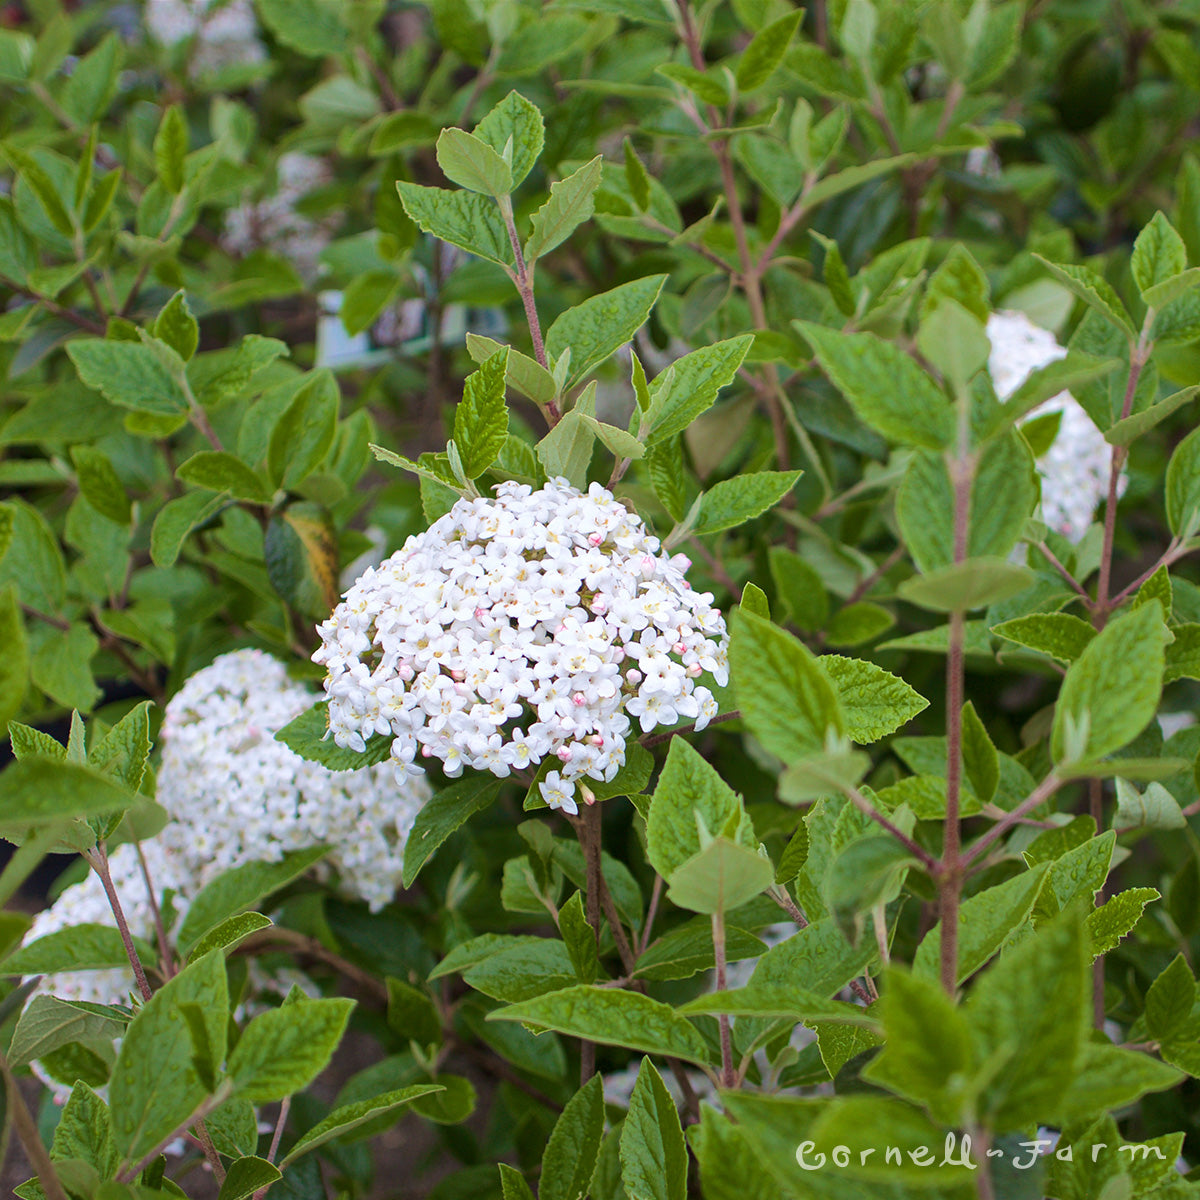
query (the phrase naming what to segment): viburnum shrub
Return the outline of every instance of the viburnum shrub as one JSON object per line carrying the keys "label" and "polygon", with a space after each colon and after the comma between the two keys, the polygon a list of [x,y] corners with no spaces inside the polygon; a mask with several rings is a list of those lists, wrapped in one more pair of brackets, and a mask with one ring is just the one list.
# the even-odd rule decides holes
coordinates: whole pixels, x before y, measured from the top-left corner
{"label": "viburnum shrub", "polygon": [[1159,0],[732,0],[226,0],[14,0],[0,8],[0,713],[13,753],[0,772],[0,1069],[5,1081],[5,1184],[24,1200],[410,1196],[510,1200],[940,1197],[1173,1200],[1200,1194],[1200,840],[1200,569],[1200,157],[1200,8]]}

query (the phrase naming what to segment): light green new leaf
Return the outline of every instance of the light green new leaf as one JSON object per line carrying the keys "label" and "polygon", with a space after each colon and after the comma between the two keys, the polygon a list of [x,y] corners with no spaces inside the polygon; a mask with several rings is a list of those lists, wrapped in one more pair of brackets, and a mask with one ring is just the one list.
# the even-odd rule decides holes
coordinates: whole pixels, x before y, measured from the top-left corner
{"label": "light green new leaf", "polygon": [[845,731],[850,740],[860,745],[868,745],[896,731],[926,708],[929,702],[901,679],[870,662],[836,655],[825,655],[816,660],[835,686],[845,722]]}
{"label": "light green new leaf", "polygon": [[591,217],[594,210],[594,196],[601,179],[603,157],[598,155],[564,179],[551,185],[549,199],[531,216],[531,234],[524,247],[525,260],[530,263],[559,245],[577,228]]}
{"label": "light green new leaf", "polygon": [[509,353],[508,347],[502,347],[489,357],[465,380],[462,399],[455,410],[453,438],[461,458],[465,477],[474,480],[491,466],[508,436],[509,416],[505,402],[505,392]]}
{"label": "light green new leaf", "polygon": [[243,1032],[229,1060],[228,1071],[238,1094],[256,1104],[279,1100],[305,1088],[328,1063],[341,1038],[355,1001],[340,999],[301,1000],[261,1014],[252,1020]]}
{"label": "light green new leaf", "polygon": [[513,186],[512,171],[496,151],[485,142],[460,129],[451,127],[443,130],[437,141],[436,148],[437,160],[444,174],[453,182],[471,191],[494,197],[508,196]]}
{"label": "light green new leaf", "polygon": [[219,951],[196,961],[166,983],[144,1004],[126,1030],[109,1085],[114,1142],[125,1158],[136,1162],[185,1121],[207,1094],[196,1065],[193,1037],[187,1021],[180,1019],[180,1006],[191,1004],[200,1008],[208,1047],[214,1061],[224,1060],[229,1006],[224,959]]}
{"label": "light green new leaf", "polygon": [[[94,924],[78,924],[41,936],[20,947],[0,963],[0,972],[7,976],[50,974],[61,972],[128,967],[128,956],[118,930],[113,926]],[[153,962],[156,958],[153,948],[135,937],[135,946],[144,961]]]}
{"label": "light green new leaf", "polygon": [[267,458],[270,477],[277,486],[293,488],[300,484],[322,463],[329,451],[336,435],[340,390],[333,373],[326,368],[313,373],[300,389],[278,419],[271,434]]}
{"label": "light green new leaf", "polygon": [[992,632],[1010,641],[1068,664],[1075,661],[1095,636],[1095,630],[1090,624],[1071,614],[1059,613],[1038,613],[1015,618],[992,627]]}
{"label": "light green new leaf", "polygon": [[147,344],[99,339],[81,339],[68,342],[67,351],[82,382],[101,393],[114,404],[139,411],[170,416],[186,412],[188,403],[179,381],[167,368],[162,358]]}
{"label": "light green new leaf", "polygon": [[595,986],[578,985],[561,989],[490,1012],[487,1020],[517,1021],[607,1045],[614,1045],[645,1053],[669,1055],[691,1062],[708,1063],[710,1056],[707,1043],[687,1019],[678,1015],[668,1005],[638,993]]}
{"label": "light green new leaf", "polygon": [[845,721],[834,685],[815,657],[798,640],[762,618],[739,610],[734,616],[730,656],[732,680],[744,722],[766,750],[789,763],[824,750],[829,732],[844,734]]}
{"label": "light green new leaf", "polygon": [[1088,644],[1066,674],[1056,707],[1051,738],[1051,752],[1056,762],[1085,762],[1101,759],[1131,742],[1154,717],[1161,694],[1167,633],[1160,604],[1152,602],[1113,620]]}
{"label": "light green new leaf", "polygon": [[343,1137],[364,1124],[390,1113],[397,1113],[421,1097],[444,1091],[444,1087],[438,1084],[418,1084],[386,1092],[355,1103],[339,1106],[318,1124],[304,1134],[281,1161],[280,1166],[285,1168],[297,1159],[333,1139]]}
{"label": "light green new leaf", "polygon": [[1187,268],[1187,252],[1182,238],[1162,212],[1158,211],[1140,233],[1135,241],[1130,263],[1131,272],[1144,300],[1151,289],[1182,273]]}
{"label": "light green new leaf", "polygon": [[742,474],[717,483],[702,495],[696,520],[690,532],[697,536],[709,534],[736,527],[759,516],[781,501],[791,490],[803,472],[796,471],[762,471],[751,474]]}
{"label": "light green new leaf", "polygon": [[254,503],[265,504],[271,499],[270,490],[259,474],[235,456],[225,451],[199,451],[176,468],[176,477],[182,481],[215,492],[227,492],[236,498]]}
{"label": "light green new leaf", "polygon": [[[731,383],[754,342],[753,334],[745,334],[695,350],[675,361],[649,384],[649,405],[643,419],[648,432],[646,440],[648,447],[663,443],[687,428],[696,417],[711,408],[720,390]],[[640,364],[634,368],[636,382]]]}
{"label": "light green new leaf", "polygon": [[952,428],[950,401],[930,377],[903,350],[871,333],[845,333],[808,322],[794,323],[813,347],[823,369],[862,420],[892,441],[940,451],[950,443]]}
{"label": "light green new leaf", "polygon": [[1088,305],[1129,337],[1137,335],[1132,322],[1116,292],[1104,277],[1087,267],[1072,264],[1054,263],[1035,253],[1033,257],[1043,265],[1054,277]]}
{"label": "light green new leaf", "polygon": [[61,822],[64,818],[95,815],[127,809],[134,799],[132,792],[89,766],[42,757],[27,757],[9,764],[0,774],[0,826],[9,829]]}
{"label": "light green new leaf", "polygon": [[153,149],[158,180],[169,193],[176,195],[183,190],[185,179],[185,162],[189,141],[186,119],[181,108],[173,103],[163,114],[153,144]]}
{"label": "light green new leaf", "polygon": [[514,89],[479,122],[473,132],[474,136],[502,156],[511,142],[511,159],[510,163],[513,188],[520,185],[540,155],[544,144],[544,124],[540,109]]}
{"label": "light green new leaf", "polygon": [[203,936],[229,918],[248,908],[301,875],[324,856],[328,847],[319,846],[289,853],[277,862],[250,862],[224,872],[213,879],[199,892],[189,907],[176,938],[181,953],[188,953]]}
{"label": "light green new leaf", "polygon": [[129,498],[107,454],[97,447],[85,445],[76,445],[71,448],[71,458],[76,470],[76,476],[79,487],[85,498],[97,512],[118,524],[126,525],[130,522],[131,506]]}
{"label": "light green new leaf", "polygon": [[421,230],[480,257],[503,266],[514,262],[512,244],[496,204],[489,198],[474,193],[427,187],[400,180],[396,185],[406,212]]}
{"label": "light green new leaf", "polygon": [[1200,527],[1200,429],[1195,429],[1180,441],[1171,455],[1166,474],[1165,493],[1167,518],[1172,532],[1181,538],[1191,537]]}
{"label": "light green new leaf", "polygon": [[403,871],[403,886],[407,888],[413,883],[423,866],[444,841],[472,815],[488,807],[495,799],[499,786],[499,781],[480,776],[461,779],[440,791],[422,807],[404,846]]}
{"label": "light green new leaf", "polygon": [[110,1040],[121,1037],[129,1020],[129,1015],[103,1005],[70,1002],[46,994],[35,994],[18,1019],[8,1052],[9,1060],[15,1065],[22,1065],[38,1059],[71,1042],[94,1040]]}
{"label": "light green new leaf", "polygon": [[244,1200],[261,1189],[265,1189],[282,1177],[281,1171],[266,1159],[251,1155],[236,1159],[229,1164],[225,1178],[221,1185],[217,1200]]}
{"label": "light green new leaf", "polygon": [[636,279],[588,299],[562,313],[546,333],[545,346],[548,354],[554,362],[570,347],[571,355],[568,384],[580,381],[621,346],[630,341],[647,319],[666,280],[666,275],[654,275]]}

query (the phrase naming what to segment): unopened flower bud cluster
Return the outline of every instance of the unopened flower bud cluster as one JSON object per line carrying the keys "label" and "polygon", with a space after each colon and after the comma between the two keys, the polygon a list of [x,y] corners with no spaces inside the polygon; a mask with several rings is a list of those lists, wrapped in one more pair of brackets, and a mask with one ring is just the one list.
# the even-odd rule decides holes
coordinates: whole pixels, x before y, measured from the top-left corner
{"label": "unopened flower bud cluster", "polygon": [[723,687],[728,675],[726,628],[710,594],[693,592],[686,578],[687,558],[666,556],[638,518],[597,483],[586,494],[557,479],[538,490],[511,481],[498,486],[496,498],[465,499],[377,568],[366,571],[319,630],[323,642],[313,659],[325,665],[331,734],[338,745],[362,751],[372,735],[390,736],[398,776],[419,772],[421,757],[437,757],[452,777],[468,766],[503,777],[554,763],[539,787],[549,807],[576,813],[576,786],[587,780],[611,780],[621,767],[634,721],[643,732],[687,720],[702,728],[717,713],[716,699],[698,680],[707,672]]}
{"label": "unopened flower bud cluster", "polygon": [[221,245],[230,254],[244,256],[259,248],[267,248],[290,262],[303,277],[310,280],[316,277],[319,256],[328,244],[333,231],[331,220],[316,220],[297,211],[297,204],[309,193],[329,184],[334,176],[325,160],[303,153],[291,152],[281,155],[276,165],[276,187],[273,194],[227,211]]}
{"label": "unopened flower bud cluster", "polygon": [[152,37],[163,46],[170,47],[191,38],[195,39],[189,58],[189,72],[194,77],[210,75],[229,67],[252,65],[265,61],[267,51],[258,37],[258,26],[251,0],[228,0],[227,4],[207,0],[146,0],[145,24]]}
{"label": "unopened flower bud cluster", "polygon": [[223,655],[190,678],[167,706],[161,734],[163,749],[156,798],[174,820],[161,835],[177,845],[199,886],[228,869],[252,861],[278,861],[285,853],[327,843],[332,848],[324,862],[336,869],[341,891],[365,900],[376,911],[392,899],[401,877],[404,843],[419,810],[432,793],[423,778],[397,782],[386,764],[358,771],[335,772],[300,757],[273,735],[314,703],[311,691],[289,678],[282,662],[256,649]]}
{"label": "unopened flower bud cluster", "polygon": [[[1041,403],[1029,416],[1060,412],[1060,426],[1052,444],[1037,462],[1042,491],[1041,510],[1045,524],[1075,544],[1082,539],[1107,494],[1112,448],[1078,401],[1066,390]],[[1009,399],[1033,372],[1065,357],[1067,352],[1050,332],[1039,327],[1021,312],[1003,311],[991,314],[986,325],[990,343],[989,368],[999,399]],[[1126,480],[1122,477],[1119,488],[1123,492]]]}

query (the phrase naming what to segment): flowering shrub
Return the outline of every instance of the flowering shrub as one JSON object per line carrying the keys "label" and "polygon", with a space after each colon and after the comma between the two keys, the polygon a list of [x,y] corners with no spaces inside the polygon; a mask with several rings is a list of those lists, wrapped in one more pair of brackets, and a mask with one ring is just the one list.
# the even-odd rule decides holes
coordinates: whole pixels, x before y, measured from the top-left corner
{"label": "flowering shrub", "polygon": [[0,638],[0,715],[13,753],[0,769],[0,1010],[7,1185],[25,1200],[407,1196],[619,1200],[905,1196],[1181,1200],[1200,1191],[1197,1012],[1200,615],[1200,159],[1200,12],[1166,0],[813,0],[694,5],[681,0],[430,0],[25,0],[0,6]]}

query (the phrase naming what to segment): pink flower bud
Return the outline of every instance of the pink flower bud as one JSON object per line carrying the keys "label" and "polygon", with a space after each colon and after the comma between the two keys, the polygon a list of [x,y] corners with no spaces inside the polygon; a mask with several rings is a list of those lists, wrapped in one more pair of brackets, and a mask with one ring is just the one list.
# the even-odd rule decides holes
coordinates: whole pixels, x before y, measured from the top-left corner
{"label": "pink flower bud", "polygon": [[681,655],[685,654],[687,650],[687,647],[685,643],[681,641],[676,643],[673,647],[674,653]]}
{"label": "pink flower bud", "polygon": [[603,535],[597,532],[590,535],[588,539],[589,544],[595,547],[601,545],[603,541]]}
{"label": "pink flower bud", "polygon": [[575,706],[580,707],[584,706],[587,702],[586,697],[582,692],[576,692],[572,697],[572,702]]}
{"label": "pink flower bud", "polygon": [[641,682],[643,678],[643,676],[639,669],[633,668],[626,673],[626,678],[630,683],[635,685]]}
{"label": "pink flower bud", "polygon": [[689,677],[694,678],[701,676],[704,673],[702,668],[697,662],[687,668],[686,673]]}
{"label": "pink flower bud", "polygon": [[569,762],[572,756],[571,750],[565,746],[561,746],[555,751],[555,755],[564,763]]}
{"label": "pink flower bud", "polygon": [[583,801],[588,806],[593,806],[596,802],[596,797],[593,791],[585,785],[580,784],[580,790]]}

